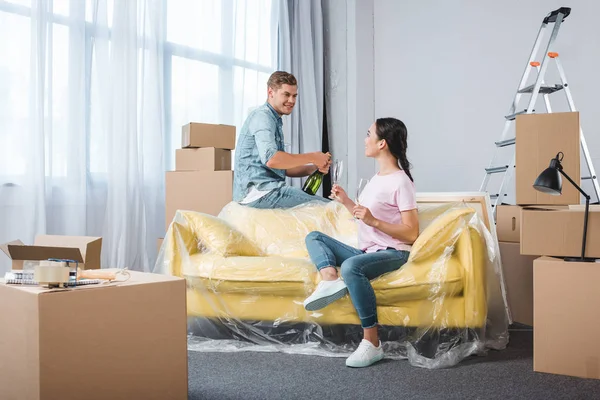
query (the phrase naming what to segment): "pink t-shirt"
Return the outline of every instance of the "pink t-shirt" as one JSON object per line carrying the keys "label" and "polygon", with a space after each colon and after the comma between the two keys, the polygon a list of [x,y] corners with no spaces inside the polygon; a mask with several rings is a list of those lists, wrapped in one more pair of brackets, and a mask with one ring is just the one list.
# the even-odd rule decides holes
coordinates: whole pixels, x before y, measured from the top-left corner
{"label": "pink t-shirt", "polygon": [[[360,205],[367,207],[375,218],[393,224],[398,224],[402,222],[401,211],[407,211],[417,208],[416,197],[416,190],[414,184],[403,170],[386,175],[376,174],[367,184],[361,194],[359,200]],[[390,247],[400,250],[410,250],[412,246],[392,237],[385,233],[358,220],[359,248],[367,252],[373,252]]]}

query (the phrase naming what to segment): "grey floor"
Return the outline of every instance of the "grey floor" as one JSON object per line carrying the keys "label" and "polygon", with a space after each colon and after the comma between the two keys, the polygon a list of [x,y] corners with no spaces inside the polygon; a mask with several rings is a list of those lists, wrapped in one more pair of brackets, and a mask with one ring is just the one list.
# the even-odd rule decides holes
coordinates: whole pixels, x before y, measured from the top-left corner
{"label": "grey floor", "polygon": [[271,353],[209,353],[189,352],[189,399],[389,399],[600,399],[600,381],[575,378],[533,372],[533,346],[532,331],[510,331],[511,339],[509,346],[504,351],[491,351],[486,357],[471,357],[453,368],[440,370],[429,370],[413,367],[406,361],[383,361],[374,366],[363,369],[352,369],[345,367],[345,358],[332,358]]}

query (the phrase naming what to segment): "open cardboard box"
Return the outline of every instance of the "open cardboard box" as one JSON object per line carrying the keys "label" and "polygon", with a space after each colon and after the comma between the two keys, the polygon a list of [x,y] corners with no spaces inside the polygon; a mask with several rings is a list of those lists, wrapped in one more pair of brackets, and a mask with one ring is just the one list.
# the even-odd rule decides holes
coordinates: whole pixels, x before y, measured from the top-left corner
{"label": "open cardboard box", "polygon": [[0,302],[5,305],[0,315],[0,396],[1,400],[52,399],[68,400],[73,399],[187,399],[188,376],[187,367],[187,346],[186,285],[184,279],[165,275],[129,271],[129,277],[109,284],[90,285],[66,289],[48,289],[37,286],[0,284]]}
{"label": "open cardboard box", "polygon": [[82,269],[101,269],[101,254],[102,238],[98,237],[70,236],[50,235],[37,235],[33,245],[25,245],[19,240],[0,245],[0,249],[12,260],[12,270],[23,270],[24,261],[37,261],[51,259],[51,258],[72,260],[79,263],[78,267]]}

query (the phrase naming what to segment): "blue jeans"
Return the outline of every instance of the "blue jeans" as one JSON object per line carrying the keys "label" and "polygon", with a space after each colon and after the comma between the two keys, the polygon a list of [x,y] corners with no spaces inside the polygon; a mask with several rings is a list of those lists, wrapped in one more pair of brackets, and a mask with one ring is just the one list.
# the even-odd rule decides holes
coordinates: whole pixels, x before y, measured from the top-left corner
{"label": "blue jeans", "polygon": [[362,328],[370,328],[376,326],[378,322],[376,304],[376,297],[370,281],[386,273],[394,271],[402,267],[408,260],[409,252],[392,249],[382,250],[370,253],[351,247],[320,232],[312,232],[307,235],[305,242],[311,259],[318,269],[333,266],[341,266],[341,274],[347,286],[353,304],[359,316]]}
{"label": "blue jeans", "polygon": [[313,201],[326,202],[332,201],[323,197],[310,195],[297,188],[289,186],[284,186],[272,190],[268,193],[255,201],[244,205],[251,207],[261,209],[269,209],[290,208],[295,206]]}

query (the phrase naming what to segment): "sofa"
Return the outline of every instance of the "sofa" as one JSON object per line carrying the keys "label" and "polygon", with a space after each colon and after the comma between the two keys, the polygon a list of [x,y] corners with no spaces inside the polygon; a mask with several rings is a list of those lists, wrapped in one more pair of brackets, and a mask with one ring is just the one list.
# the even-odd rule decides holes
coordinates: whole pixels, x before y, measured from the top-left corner
{"label": "sofa", "polygon": [[[155,271],[183,277],[187,280],[187,311],[190,319],[200,319],[221,326],[220,331],[229,330],[235,340],[255,342],[252,338],[275,336],[276,328],[281,327],[284,332],[291,326],[336,327],[359,327],[359,320],[348,295],[321,310],[310,312],[303,308],[302,302],[314,289],[320,277],[308,256],[304,240],[309,231],[320,231],[351,245],[357,245],[357,222],[345,208],[334,202],[327,204],[313,203],[285,210],[263,210],[253,209],[231,202],[216,216],[179,209],[169,228],[159,254]],[[489,314],[490,294],[496,297],[493,302],[498,303],[500,277],[494,258],[494,240],[481,215],[483,211],[451,196],[447,202],[443,198],[419,202],[420,235],[413,245],[408,263],[398,270],[382,276],[372,281],[377,300],[379,323],[385,327],[417,329],[421,332],[452,332],[460,337],[475,337],[480,344],[486,342],[485,329],[491,318]],[[496,314],[496,328],[505,333],[506,319]],[[306,328],[293,328],[298,333]],[[317,336],[323,336],[322,328]]]}

